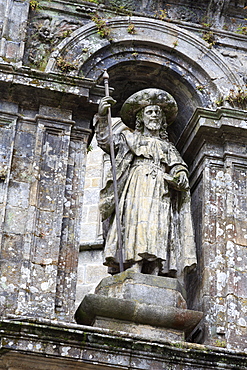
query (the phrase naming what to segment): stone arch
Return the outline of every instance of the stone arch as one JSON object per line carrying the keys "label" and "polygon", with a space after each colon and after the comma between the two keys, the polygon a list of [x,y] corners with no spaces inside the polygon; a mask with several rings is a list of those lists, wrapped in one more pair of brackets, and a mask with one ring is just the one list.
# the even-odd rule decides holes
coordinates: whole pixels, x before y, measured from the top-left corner
{"label": "stone arch", "polygon": [[[98,83],[102,83],[102,73],[105,68],[109,71],[111,85],[114,89],[113,96],[117,101],[113,114],[118,115],[120,106],[127,97],[138,90],[148,87],[156,87],[164,89],[173,95],[179,105],[179,114],[172,128],[174,141],[179,136],[196,107],[214,108],[217,100],[222,96],[227,96],[230,89],[241,85],[240,78],[234,73],[216,50],[209,48],[207,43],[192,33],[171,23],[143,17],[118,17],[107,20],[107,27],[111,29],[110,39],[100,37],[95,24],[91,22],[72,33],[70,37],[64,40],[51,55],[47,66],[46,71],[60,71],[57,61],[59,57],[73,64],[75,69],[67,73],[92,79]],[[130,23],[134,25],[135,33],[131,34],[127,31]]]}

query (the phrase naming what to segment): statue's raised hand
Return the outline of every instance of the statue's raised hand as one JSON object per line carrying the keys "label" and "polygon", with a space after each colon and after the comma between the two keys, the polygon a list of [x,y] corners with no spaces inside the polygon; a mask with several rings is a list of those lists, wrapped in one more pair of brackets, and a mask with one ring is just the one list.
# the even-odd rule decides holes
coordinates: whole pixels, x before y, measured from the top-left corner
{"label": "statue's raised hand", "polygon": [[107,115],[108,111],[108,107],[109,108],[115,104],[117,102],[110,96],[106,96],[102,98],[99,104],[98,110],[98,114],[101,116],[103,116]]}

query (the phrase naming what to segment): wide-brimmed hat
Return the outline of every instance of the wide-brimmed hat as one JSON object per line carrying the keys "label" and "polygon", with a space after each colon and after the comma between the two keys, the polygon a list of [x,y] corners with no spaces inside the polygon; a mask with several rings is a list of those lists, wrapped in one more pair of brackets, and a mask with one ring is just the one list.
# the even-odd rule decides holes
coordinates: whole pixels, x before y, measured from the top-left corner
{"label": "wide-brimmed hat", "polygon": [[122,120],[127,126],[131,128],[135,128],[136,115],[138,111],[147,106],[152,105],[157,105],[161,107],[165,114],[167,123],[168,125],[172,123],[175,119],[178,111],[177,105],[175,99],[168,93],[166,91],[155,88],[149,88],[137,92],[130,96],[125,102],[122,107],[120,114]]}

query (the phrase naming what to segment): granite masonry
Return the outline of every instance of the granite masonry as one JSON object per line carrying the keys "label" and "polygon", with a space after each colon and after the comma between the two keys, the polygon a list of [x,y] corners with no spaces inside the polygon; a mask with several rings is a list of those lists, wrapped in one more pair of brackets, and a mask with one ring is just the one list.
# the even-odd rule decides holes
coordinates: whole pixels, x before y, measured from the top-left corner
{"label": "granite masonry", "polygon": [[[242,0],[173,1],[153,0],[90,0],[0,0],[0,298],[0,369],[9,370],[26,369],[153,369],[158,370],[247,369],[247,205],[247,87],[247,2]],[[178,106],[178,117],[168,129],[169,136],[189,168],[191,199],[198,263],[196,271],[188,275],[185,287],[187,294],[176,284],[176,293],[168,280],[164,281],[178,310],[184,307],[190,313],[202,312],[199,322],[180,333],[164,334],[153,316],[149,321],[130,323],[123,291],[110,287],[112,279],[103,263],[103,235],[98,208],[99,193],[109,164],[109,158],[97,146],[94,135],[93,119],[104,92],[102,74],[106,68],[110,77],[111,94],[117,102],[112,111],[116,121],[114,129],[117,133],[121,106],[130,95],[145,88],[163,89],[174,97]],[[108,324],[103,313],[106,290],[111,288],[121,305],[121,317],[113,317]],[[80,311],[89,315],[76,323],[74,315],[85,295],[95,297]],[[140,276],[130,276],[135,291],[124,291],[133,300],[142,300],[137,290]],[[170,302],[160,294],[161,299],[157,304],[166,312]],[[136,323],[150,326],[148,330],[137,330]],[[99,298],[101,312],[94,307],[96,294]],[[149,313],[151,302],[147,298],[145,308]],[[143,301],[133,309],[141,308]],[[182,323],[181,311],[177,316]]]}

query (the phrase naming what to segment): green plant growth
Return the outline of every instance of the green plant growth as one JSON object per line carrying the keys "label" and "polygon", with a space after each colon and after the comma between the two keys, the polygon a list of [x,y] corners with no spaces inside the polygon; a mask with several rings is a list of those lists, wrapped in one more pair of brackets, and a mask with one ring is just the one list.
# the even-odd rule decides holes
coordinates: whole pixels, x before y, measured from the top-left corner
{"label": "green plant growth", "polygon": [[220,96],[218,100],[215,101],[215,104],[219,107],[223,105],[224,101],[224,100],[223,96]]}
{"label": "green plant growth", "polygon": [[167,11],[165,9],[161,9],[155,12],[155,17],[161,20],[165,20],[167,17]]}
{"label": "green plant growth", "polygon": [[34,11],[35,11],[41,8],[40,3],[38,0],[30,0],[30,8]]}
{"label": "green plant growth", "polygon": [[209,45],[210,49],[213,45],[215,45],[216,42],[214,34],[212,31],[207,31],[209,32],[205,32],[202,37],[204,41],[206,41]]}
{"label": "green plant growth", "polygon": [[70,62],[66,60],[62,57],[61,56],[57,58],[57,65],[62,71],[67,73],[68,72],[76,69],[77,68],[77,64],[75,63]]}
{"label": "green plant growth", "polygon": [[131,0],[124,0],[126,1],[120,0],[109,0],[109,4],[114,10],[118,12],[122,12],[128,14],[133,10],[133,1]]}
{"label": "green plant growth", "polygon": [[247,103],[247,91],[246,89],[238,88],[238,90],[237,91],[232,89],[230,90],[230,94],[224,99],[227,101],[231,104],[233,105],[237,105],[243,107],[245,107]]}
{"label": "green plant growth", "polygon": [[206,28],[210,28],[212,25],[213,24],[209,23],[202,22],[201,25]]}
{"label": "green plant growth", "polygon": [[99,33],[100,37],[110,39],[111,30],[109,26],[107,26],[107,24],[106,20],[102,18],[97,14],[96,14],[90,19],[96,24],[98,31],[98,35]]}
{"label": "green plant growth", "polygon": [[90,145],[88,145],[87,149],[87,153],[91,152],[92,150],[93,152],[93,147],[90,143]]}
{"label": "green plant growth", "polygon": [[204,91],[205,88],[204,85],[198,85],[197,84],[196,89],[201,92]]}
{"label": "green plant growth", "polygon": [[129,14],[130,14],[130,10],[126,8],[127,7],[122,5],[120,6],[115,10],[117,10],[124,13]]}
{"label": "green plant growth", "polygon": [[135,25],[133,23],[129,23],[127,31],[129,34],[136,34]]}
{"label": "green plant growth", "polygon": [[215,345],[217,347],[225,348],[226,346],[226,341],[224,340],[217,340],[219,339],[215,340],[214,346]]}
{"label": "green plant growth", "polygon": [[210,20],[208,16],[206,15],[205,15],[201,18],[200,23],[201,25],[206,28],[210,28],[212,25],[212,23],[210,23]]}
{"label": "green plant growth", "polygon": [[70,36],[70,35],[73,31],[69,29],[67,30],[65,30],[62,34],[61,38],[65,38],[69,36]]}
{"label": "green plant growth", "polygon": [[247,35],[247,26],[243,26],[242,25],[238,26],[238,27],[236,32],[243,35]]}

